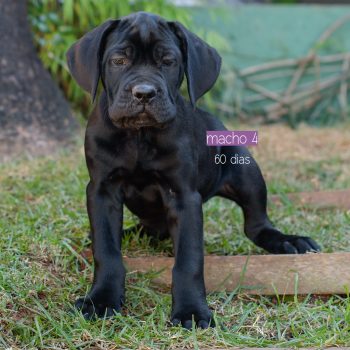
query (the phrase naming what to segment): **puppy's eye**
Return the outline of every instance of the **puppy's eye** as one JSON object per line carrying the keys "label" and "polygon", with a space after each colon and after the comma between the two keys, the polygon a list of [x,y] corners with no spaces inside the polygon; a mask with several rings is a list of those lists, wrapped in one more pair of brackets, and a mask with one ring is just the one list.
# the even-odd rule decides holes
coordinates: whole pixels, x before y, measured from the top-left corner
{"label": "puppy's eye", "polygon": [[170,66],[174,64],[175,63],[175,59],[174,59],[170,57],[164,57],[162,60],[162,64],[166,66]]}
{"label": "puppy's eye", "polygon": [[112,64],[117,66],[126,65],[128,63],[128,59],[124,57],[120,57],[118,58],[114,58],[111,60]]}

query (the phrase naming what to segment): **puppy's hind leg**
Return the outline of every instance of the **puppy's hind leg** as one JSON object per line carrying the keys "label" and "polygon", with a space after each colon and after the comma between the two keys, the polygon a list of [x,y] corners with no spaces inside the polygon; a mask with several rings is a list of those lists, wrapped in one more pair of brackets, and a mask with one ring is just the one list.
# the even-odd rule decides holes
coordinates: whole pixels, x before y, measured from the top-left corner
{"label": "puppy's hind leg", "polygon": [[234,164],[230,163],[223,166],[223,180],[221,188],[217,194],[221,196],[235,201],[242,209],[244,216],[244,230],[247,237],[252,240],[255,244],[271,253],[278,254],[290,254],[305,253],[309,251],[320,251],[320,246],[309,237],[292,235],[286,235],[275,228],[270,221],[267,212],[267,192],[265,182],[257,164],[247,149],[240,147],[229,147],[225,151],[228,160],[233,156],[237,156],[235,159],[244,159],[238,157],[242,157],[246,160],[246,164]]}

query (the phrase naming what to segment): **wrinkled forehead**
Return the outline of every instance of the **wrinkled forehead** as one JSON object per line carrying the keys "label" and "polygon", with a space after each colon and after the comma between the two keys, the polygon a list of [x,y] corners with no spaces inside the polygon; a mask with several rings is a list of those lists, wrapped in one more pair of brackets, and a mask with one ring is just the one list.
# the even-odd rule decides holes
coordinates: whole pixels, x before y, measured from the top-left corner
{"label": "wrinkled forehead", "polygon": [[167,22],[162,18],[156,15],[141,12],[125,17],[123,17],[115,30],[108,36],[107,43],[107,47],[116,46],[121,46],[131,44],[144,48],[150,48],[155,46],[155,44],[170,46],[178,50],[179,46],[179,42],[175,34],[171,31]]}

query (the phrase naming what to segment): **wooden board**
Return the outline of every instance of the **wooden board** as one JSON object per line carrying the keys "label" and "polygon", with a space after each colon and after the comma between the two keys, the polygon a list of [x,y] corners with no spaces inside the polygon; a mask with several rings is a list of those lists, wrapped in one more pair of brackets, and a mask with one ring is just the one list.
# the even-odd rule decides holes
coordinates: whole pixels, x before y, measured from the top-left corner
{"label": "wooden board", "polygon": [[[312,253],[301,255],[264,255],[242,256],[205,256],[205,278],[207,291],[232,291],[240,286],[243,293],[261,295],[293,295],[297,292],[299,294],[345,294],[350,288],[350,253]],[[129,272],[146,272],[155,271],[160,273],[153,278],[154,282],[170,288],[171,284],[171,275],[174,259],[166,257],[141,257],[137,258],[123,258]]]}
{"label": "wooden board", "polygon": [[[324,191],[314,192],[307,192],[291,193],[286,195],[287,198],[294,203],[302,205],[309,205],[318,208],[338,208],[348,210],[350,210],[350,189],[345,189],[343,190]],[[278,195],[274,195],[270,197],[273,203],[279,204],[283,202],[283,198]]]}

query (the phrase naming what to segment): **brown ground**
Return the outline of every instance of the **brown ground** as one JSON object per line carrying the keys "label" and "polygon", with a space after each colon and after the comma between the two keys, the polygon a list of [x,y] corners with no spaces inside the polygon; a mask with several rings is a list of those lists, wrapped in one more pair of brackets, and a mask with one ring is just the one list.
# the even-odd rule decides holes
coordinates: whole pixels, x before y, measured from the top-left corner
{"label": "brown ground", "polygon": [[300,126],[296,131],[284,125],[271,125],[269,126],[261,126],[256,129],[259,131],[259,146],[254,149],[254,153],[258,159],[265,160],[277,159],[282,161],[285,160],[297,160],[314,161],[328,159],[338,154],[344,162],[350,162],[350,125],[344,126],[340,126],[336,128],[314,128],[304,125]]}

